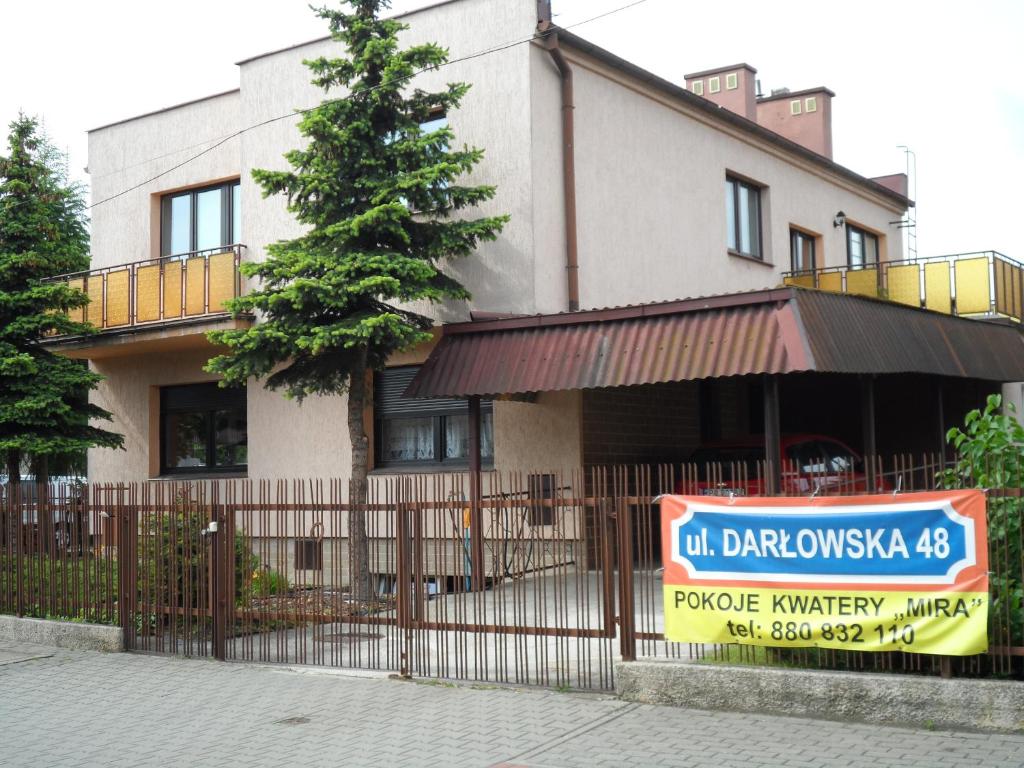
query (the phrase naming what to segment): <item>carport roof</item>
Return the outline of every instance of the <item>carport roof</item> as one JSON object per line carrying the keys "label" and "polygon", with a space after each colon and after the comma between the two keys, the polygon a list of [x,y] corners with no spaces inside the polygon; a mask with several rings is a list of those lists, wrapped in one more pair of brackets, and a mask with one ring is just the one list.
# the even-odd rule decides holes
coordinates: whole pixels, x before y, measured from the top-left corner
{"label": "carport roof", "polygon": [[959,318],[878,299],[792,287],[618,308],[444,325],[442,338],[406,391],[409,397],[441,397],[492,396],[647,384],[741,375],[816,372],[859,374],[919,373],[1003,382],[1024,380],[1024,336],[1016,325]]}

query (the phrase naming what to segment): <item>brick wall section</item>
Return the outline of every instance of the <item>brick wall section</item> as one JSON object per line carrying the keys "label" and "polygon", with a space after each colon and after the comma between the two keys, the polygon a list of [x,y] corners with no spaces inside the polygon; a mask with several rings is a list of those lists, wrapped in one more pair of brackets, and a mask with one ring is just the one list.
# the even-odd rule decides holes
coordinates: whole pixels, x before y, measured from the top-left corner
{"label": "brick wall section", "polygon": [[680,462],[700,443],[700,423],[698,387],[694,381],[677,383],[589,390],[583,392],[582,423],[583,460],[586,465]]}

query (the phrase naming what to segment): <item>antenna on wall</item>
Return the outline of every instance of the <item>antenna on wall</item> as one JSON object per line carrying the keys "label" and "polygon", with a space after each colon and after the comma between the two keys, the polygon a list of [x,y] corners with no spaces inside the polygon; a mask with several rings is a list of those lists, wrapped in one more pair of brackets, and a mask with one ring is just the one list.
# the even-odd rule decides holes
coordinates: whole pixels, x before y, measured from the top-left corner
{"label": "antenna on wall", "polygon": [[907,259],[917,259],[917,232],[916,209],[917,196],[916,181],[916,155],[907,145],[898,145],[898,148],[903,150],[905,155],[906,171],[908,179],[908,194],[915,203],[915,207],[908,207],[899,226],[905,233],[905,251]]}

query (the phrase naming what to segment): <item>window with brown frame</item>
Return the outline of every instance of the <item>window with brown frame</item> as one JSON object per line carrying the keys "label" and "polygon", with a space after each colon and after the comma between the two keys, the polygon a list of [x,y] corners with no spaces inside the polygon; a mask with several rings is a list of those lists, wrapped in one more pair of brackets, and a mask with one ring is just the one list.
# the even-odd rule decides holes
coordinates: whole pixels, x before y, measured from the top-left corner
{"label": "window with brown frame", "polygon": [[848,267],[852,269],[859,269],[879,263],[879,240],[878,236],[863,229],[847,223],[846,227],[847,233]]}
{"label": "window with brown frame", "polygon": [[761,215],[761,188],[751,183],[728,175],[725,181],[726,208],[727,216],[727,246],[729,252],[756,259],[763,260]]}
{"label": "window with brown frame", "polygon": [[791,227],[790,232],[791,256],[791,271],[796,272],[813,271],[816,267],[817,262],[816,245],[816,237]]}

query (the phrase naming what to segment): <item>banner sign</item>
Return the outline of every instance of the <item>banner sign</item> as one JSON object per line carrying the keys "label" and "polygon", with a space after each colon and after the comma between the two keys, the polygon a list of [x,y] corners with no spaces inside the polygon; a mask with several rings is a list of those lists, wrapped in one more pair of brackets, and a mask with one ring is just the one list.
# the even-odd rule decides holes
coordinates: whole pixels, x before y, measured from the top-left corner
{"label": "banner sign", "polygon": [[664,584],[665,636],[670,641],[801,647],[815,646],[865,651],[902,651],[949,655],[970,655],[987,651],[988,575],[985,499],[983,491],[961,491],[844,497],[723,498],[704,496],[662,496],[661,501]]}

